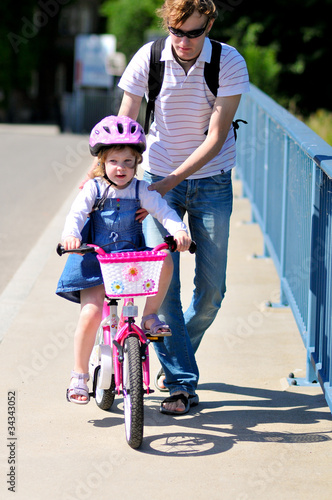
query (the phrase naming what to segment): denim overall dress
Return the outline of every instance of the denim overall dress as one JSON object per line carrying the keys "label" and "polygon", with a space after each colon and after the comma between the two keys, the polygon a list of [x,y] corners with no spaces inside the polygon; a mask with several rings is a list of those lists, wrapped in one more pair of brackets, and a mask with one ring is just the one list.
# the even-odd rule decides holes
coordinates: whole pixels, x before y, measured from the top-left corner
{"label": "denim overall dress", "polygon": [[[107,191],[101,198],[99,184],[95,178],[98,193],[93,211],[90,215],[90,221],[87,221],[82,231],[82,243],[92,243],[102,247],[108,253],[127,251],[142,250],[146,249],[141,223],[135,220],[137,210],[141,207],[139,196],[139,183],[137,179],[136,186],[135,199],[119,198],[106,198]],[[100,266],[95,253],[91,253],[83,255],[70,254],[58,283],[56,294],[73,302],[80,303],[80,290],[103,284]]]}

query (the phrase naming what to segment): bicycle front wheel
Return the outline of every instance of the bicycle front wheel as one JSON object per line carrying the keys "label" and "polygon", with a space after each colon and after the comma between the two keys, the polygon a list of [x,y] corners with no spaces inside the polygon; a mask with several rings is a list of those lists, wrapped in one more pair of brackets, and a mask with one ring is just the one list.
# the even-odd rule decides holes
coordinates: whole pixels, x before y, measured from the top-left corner
{"label": "bicycle front wheel", "polygon": [[143,437],[144,418],[143,397],[144,393],[143,389],[142,370],[142,364],[140,352],[140,344],[137,337],[128,337],[124,343],[123,379],[124,416],[125,420],[126,439],[129,445],[133,448],[137,448],[141,445]]}

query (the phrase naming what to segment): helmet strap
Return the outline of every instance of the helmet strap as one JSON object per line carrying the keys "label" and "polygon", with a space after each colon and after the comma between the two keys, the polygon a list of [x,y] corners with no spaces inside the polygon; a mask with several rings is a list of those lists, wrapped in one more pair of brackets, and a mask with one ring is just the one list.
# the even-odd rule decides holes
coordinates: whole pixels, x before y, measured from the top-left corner
{"label": "helmet strap", "polygon": [[105,173],[103,177],[104,177],[105,181],[106,180],[111,184],[109,185],[113,185],[117,187],[117,184],[110,180],[106,173]]}

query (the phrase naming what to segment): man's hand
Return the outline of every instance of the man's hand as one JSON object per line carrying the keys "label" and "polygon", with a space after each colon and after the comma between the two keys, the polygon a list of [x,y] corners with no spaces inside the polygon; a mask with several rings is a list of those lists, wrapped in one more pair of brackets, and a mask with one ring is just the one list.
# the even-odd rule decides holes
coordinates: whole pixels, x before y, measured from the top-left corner
{"label": "man's hand", "polygon": [[191,243],[191,239],[188,235],[185,230],[180,230],[175,233],[174,238],[177,244],[177,251],[181,252],[185,251],[189,249]]}
{"label": "man's hand", "polygon": [[177,185],[175,177],[171,174],[159,181],[157,181],[149,185],[148,190],[151,191],[157,191],[163,197],[166,193],[172,189]]}

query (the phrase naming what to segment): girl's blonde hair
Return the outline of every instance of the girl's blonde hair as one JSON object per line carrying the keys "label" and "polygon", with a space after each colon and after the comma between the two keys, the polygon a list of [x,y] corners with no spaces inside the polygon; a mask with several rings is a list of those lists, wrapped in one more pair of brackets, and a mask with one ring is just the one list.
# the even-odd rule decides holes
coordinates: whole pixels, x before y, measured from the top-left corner
{"label": "girl's blonde hair", "polygon": [[201,15],[206,15],[209,20],[216,19],[218,15],[216,7],[212,0],[165,0],[165,1],[162,7],[156,11],[158,16],[162,19],[163,27],[167,30],[170,20],[172,21],[172,26],[181,26],[196,10]]}
{"label": "girl's blonde hair", "polygon": [[105,166],[105,160],[108,153],[112,150],[121,150],[127,147],[131,149],[131,151],[135,158],[135,176],[137,172],[137,168],[138,164],[142,163],[142,155],[134,146],[128,145],[115,145],[101,149],[98,155],[98,162],[96,166],[92,172],[92,177],[104,177],[106,173]]}

